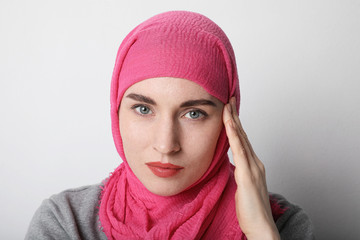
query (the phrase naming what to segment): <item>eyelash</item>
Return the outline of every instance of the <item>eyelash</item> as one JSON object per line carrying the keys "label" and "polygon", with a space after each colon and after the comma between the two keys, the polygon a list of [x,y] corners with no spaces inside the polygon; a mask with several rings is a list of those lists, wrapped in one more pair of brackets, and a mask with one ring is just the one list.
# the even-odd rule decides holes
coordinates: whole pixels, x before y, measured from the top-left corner
{"label": "eyelash", "polygon": [[[145,116],[147,115],[151,115],[153,112],[149,106],[142,104],[137,104],[131,107],[131,109],[132,109],[138,114],[141,116],[147,117]],[[198,109],[191,109],[187,111],[183,116],[185,116],[190,113],[192,112],[196,112],[200,114],[201,115],[197,118],[193,118],[187,117],[188,120],[200,120],[205,118],[209,116],[208,115],[205,111]],[[136,109],[140,107],[144,107],[148,109],[152,113],[148,114],[144,114],[137,110]]]}
{"label": "eyelash", "polygon": [[131,109],[135,110],[136,113],[142,116],[149,115],[151,114],[144,114],[137,110],[136,109],[140,107],[147,107],[145,108],[149,109],[149,111],[153,112],[149,106],[141,104],[139,104],[132,106]]}
{"label": "eyelash", "polygon": [[188,118],[186,119],[193,120],[201,120],[207,117],[208,115],[207,113],[201,110],[197,109],[192,109],[192,110],[185,112],[187,113],[183,115],[185,116],[190,113],[193,112],[200,113],[198,114],[202,115],[197,118]]}

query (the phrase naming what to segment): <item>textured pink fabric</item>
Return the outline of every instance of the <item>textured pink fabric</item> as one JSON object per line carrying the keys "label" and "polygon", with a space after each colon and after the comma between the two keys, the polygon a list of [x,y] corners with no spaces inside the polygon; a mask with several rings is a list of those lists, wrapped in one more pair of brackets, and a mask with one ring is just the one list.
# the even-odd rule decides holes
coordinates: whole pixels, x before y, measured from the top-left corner
{"label": "textured pink fabric", "polygon": [[[119,48],[114,69],[111,86],[111,109],[112,131],[116,148],[123,162],[106,181],[102,193],[99,214],[101,224],[108,239],[245,239],[238,224],[235,212],[234,194],[236,190],[236,186],[233,175],[233,167],[229,162],[227,152],[229,145],[224,128],[220,134],[212,163],[204,175],[195,183],[186,190],[174,196],[162,197],[149,192],[135,176],[128,165],[124,154],[119,126],[119,120],[118,111],[122,97],[127,88],[135,83],[145,79],[157,77],[176,77],[188,79],[198,84],[211,94],[224,103],[228,102],[231,96],[235,96],[239,109],[240,96],[234,52],[228,39],[222,30],[213,22],[204,16],[196,13],[183,11],[173,11],[157,15],[140,24],[126,36]],[[273,208],[278,216],[281,211],[272,201]]]}

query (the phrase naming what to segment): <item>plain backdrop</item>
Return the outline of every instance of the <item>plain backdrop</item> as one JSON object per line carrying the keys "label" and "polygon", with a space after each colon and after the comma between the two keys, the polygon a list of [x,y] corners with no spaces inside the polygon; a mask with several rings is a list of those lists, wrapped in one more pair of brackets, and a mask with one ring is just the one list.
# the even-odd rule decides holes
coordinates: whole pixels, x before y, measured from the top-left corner
{"label": "plain backdrop", "polygon": [[64,0],[60,1],[42,0],[0,0],[0,170],[1,198],[0,239],[23,239],[31,217],[44,199],[65,189],[97,183],[107,177],[121,161],[114,146],[111,134],[109,96],[110,81],[118,46],[127,33],[139,23],[160,12],[171,10],[190,10],[204,14],[221,26],[232,42],[237,59],[242,97],[240,115],[244,127],[257,154],[266,166],[269,191],[280,193],[293,202],[303,207],[312,219],[317,239],[360,239],[360,106],[360,0],[272,0],[203,1],[184,0],[180,1],[96,0]]}

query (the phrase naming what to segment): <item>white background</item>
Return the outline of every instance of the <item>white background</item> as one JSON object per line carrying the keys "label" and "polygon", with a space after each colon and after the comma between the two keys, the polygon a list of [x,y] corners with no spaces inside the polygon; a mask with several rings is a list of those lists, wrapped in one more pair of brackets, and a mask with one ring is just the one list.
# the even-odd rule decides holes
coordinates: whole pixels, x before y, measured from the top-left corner
{"label": "white background", "polygon": [[118,46],[127,33],[140,22],[160,12],[178,9],[195,11],[206,15],[222,27],[232,42],[238,62],[242,99],[240,116],[255,150],[267,168],[269,190],[283,194],[291,201],[302,206],[312,218],[318,239],[360,239],[360,126],[360,2],[355,0],[296,0],[252,1],[247,0],[229,1],[172,1],[68,0],[63,1],[37,0],[0,0],[0,172],[1,198],[0,239],[23,239],[32,215],[43,199],[68,188],[101,182],[120,162],[111,137],[109,106],[109,91],[111,75]]}

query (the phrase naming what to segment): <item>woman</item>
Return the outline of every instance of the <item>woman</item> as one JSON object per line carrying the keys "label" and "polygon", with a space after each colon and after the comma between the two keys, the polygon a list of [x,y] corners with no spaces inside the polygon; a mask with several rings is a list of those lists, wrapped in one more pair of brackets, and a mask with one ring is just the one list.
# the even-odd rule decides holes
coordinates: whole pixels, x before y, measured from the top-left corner
{"label": "woman", "polygon": [[[264,166],[254,152],[241,125],[238,115],[240,96],[235,58],[230,42],[220,28],[208,18],[196,13],[181,11],[173,11],[157,15],[137,26],[123,41],[118,52],[111,85],[111,106],[112,132],[116,148],[123,162],[103,184],[65,191],[44,201],[32,220],[26,239],[247,239],[293,239],[313,239],[310,220],[300,208],[289,203],[280,195],[269,195],[267,191]],[[236,167],[230,164],[227,153],[230,144]]]}

